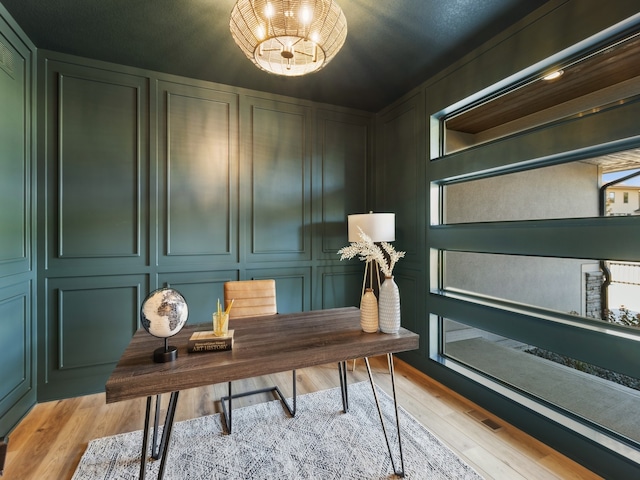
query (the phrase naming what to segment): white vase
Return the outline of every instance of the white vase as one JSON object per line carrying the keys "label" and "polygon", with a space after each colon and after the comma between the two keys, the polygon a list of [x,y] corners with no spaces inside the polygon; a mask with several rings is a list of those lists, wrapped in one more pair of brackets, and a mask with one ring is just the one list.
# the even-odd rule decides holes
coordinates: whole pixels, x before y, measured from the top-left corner
{"label": "white vase", "polygon": [[378,305],[376,297],[371,288],[367,288],[361,300],[360,313],[360,320],[362,331],[369,333],[374,333],[378,331]]}
{"label": "white vase", "polygon": [[400,309],[400,299],[398,287],[394,280],[393,276],[386,278],[380,287],[379,298],[379,311],[378,318],[380,331],[384,333],[397,333],[400,327],[401,320]]}

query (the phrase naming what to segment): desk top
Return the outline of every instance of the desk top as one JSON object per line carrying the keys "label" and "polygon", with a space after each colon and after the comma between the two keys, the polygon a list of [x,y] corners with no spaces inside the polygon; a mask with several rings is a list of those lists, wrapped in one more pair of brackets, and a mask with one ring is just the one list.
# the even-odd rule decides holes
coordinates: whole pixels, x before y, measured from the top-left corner
{"label": "desk top", "polygon": [[210,329],[211,323],[185,326],[177,335],[168,339],[168,344],[178,347],[178,357],[174,362],[158,363],[153,362],[153,351],[163,346],[163,340],[152,336],[141,328],[136,332],[106,384],[106,401],[109,403],[257,376],[358,358],[418,349],[420,336],[403,328],[397,334],[365,333],[360,328],[360,309],[349,307],[251,318],[231,319],[228,328],[234,330],[234,345],[231,351],[196,353],[187,353],[187,341],[193,332]]}

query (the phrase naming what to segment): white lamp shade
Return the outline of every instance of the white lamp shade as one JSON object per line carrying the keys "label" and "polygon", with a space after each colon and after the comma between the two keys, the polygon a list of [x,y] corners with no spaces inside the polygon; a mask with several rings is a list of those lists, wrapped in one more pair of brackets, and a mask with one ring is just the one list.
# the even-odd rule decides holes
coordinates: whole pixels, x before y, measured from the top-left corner
{"label": "white lamp shade", "polygon": [[371,213],[365,214],[358,214],[348,215],[348,242],[357,242],[361,241],[359,228],[375,242],[383,242],[381,241],[391,242],[395,240],[395,213]]}

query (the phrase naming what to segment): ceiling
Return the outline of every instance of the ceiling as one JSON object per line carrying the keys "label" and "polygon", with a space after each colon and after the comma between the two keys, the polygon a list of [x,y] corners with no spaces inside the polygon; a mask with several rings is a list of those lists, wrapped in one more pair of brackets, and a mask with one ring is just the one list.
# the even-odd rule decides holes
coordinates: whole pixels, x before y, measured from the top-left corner
{"label": "ceiling", "polygon": [[543,4],[545,0],[337,0],[347,18],[348,34],[344,47],[323,70],[303,77],[280,77],[259,70],[247,59],[234,42],[229,31],[229,15],[236,0],[0,0],[2,4],[38,48],[49,50],[198,79],[376,112]]}
{"label": "ceiling", "polygon": [[[573,101],[575,105],[576,113],[594,107],[601,107],[608,103],[624,99],[632,90],[636,95],[640,89],[640,63],[638,59],[640,52],[640,34],[635,33],[630,38],[592,53],[563,66],[560,77],[548,81],[543,78],[538,78],[522,86],[463,113],[447,121],[447,128],[467,133],[476,134]],[[596,92],[600,93],[594,101],[593,97]],[[563,116],[567,116],[567,112],[563,111]],[[550,121],[551,117],[544,120]]]}
{"label": "ceiling", "polygon": [[[640,95],[640,33],[636,32],[626,38],[616,40],[613,44],[601,46],[597,50],[570,60],[562,68],[562,76],[549,81],[540,76],[530,82],[446,120],[447,131],[452,130],[476,136],[470,145],[476,145],[557,120],[587,115],[637,100]],[[583,160],[584,162],[599,165],[604,173],[629,171],[640,168],[640,149],[632,149]]]}

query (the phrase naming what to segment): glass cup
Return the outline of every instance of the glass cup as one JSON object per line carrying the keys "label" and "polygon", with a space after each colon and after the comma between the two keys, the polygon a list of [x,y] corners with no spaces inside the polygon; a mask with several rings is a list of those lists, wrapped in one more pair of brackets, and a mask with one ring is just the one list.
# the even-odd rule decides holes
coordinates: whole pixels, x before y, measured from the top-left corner
{"label": "glass cup", "polygon": [[228,335],[228,326],[229,314],[224,312],[214,312],[213,315],[213,327],[214,335],[222,337]]}

